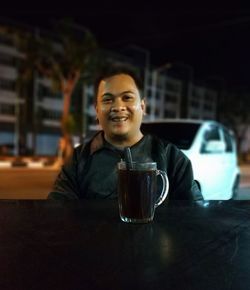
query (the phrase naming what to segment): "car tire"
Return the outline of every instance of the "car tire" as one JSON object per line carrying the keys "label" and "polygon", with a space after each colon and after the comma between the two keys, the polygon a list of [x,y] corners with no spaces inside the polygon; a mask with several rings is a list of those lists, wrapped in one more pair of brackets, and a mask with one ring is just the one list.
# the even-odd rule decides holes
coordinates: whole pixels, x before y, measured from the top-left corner
{"label": "car tire", "polygon": [[236,199],[238,195],[239,190],[240,176],[238,175],[235,180],[233,185],[232,192],[232,199]]}

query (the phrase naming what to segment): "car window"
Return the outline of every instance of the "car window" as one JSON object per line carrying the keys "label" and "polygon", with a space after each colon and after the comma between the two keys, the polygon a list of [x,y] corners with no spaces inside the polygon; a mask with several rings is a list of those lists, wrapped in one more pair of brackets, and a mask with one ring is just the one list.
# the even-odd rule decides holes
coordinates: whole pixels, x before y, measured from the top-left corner
{"label": "car window", "polygon": [[203,135],[203,141],[201,145],[201,153],[207,153],[205,149],[205,147],[208,141],[219,141],[221,140],[220,136],[220,132],[218,126],[214,125],[212,125],[207,129],[206,130]]}
{"label": "car window", "polygon": [[229,152],[233,152],[233,139],[231,135],[227,130],[223,129],[223,132],[226,145],[226,150],[224,151]]}
{"label": "car window", "polygon": [[213,141],[211,140],[216,141],[216,140],[218,141],[220,140],[220,136],[219,129],[217,126],[212,126],[204,132],[204,141]]}
{"label": "car window", "polygon": [[168,122],[158,122],[153,123],[143,123],[141,127],[142,132],[145,134],[149,133],[157,136],[170,142],[174,144],[180,149],[189,149],[192,144],[198,130],[200,126],[201,125],[197,123],[173,122],[166,123]]}

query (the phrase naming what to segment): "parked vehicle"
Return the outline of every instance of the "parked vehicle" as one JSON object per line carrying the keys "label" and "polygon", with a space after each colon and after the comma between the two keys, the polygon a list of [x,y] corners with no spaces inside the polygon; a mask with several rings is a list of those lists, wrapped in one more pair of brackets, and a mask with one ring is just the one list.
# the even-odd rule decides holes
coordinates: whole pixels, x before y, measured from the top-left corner
{"label": "parked vehicle", "polygon": [[141,126],[143,133],[151,133],[169,141],[174,144],[186,154],[191,161],[195,179],[200,189],[205,200],[225,200],[233,198],[236,196],[238,190],[240,177],[240,170],[238,165],[235,136],[233,132],[221,124],[215,121],[204,121],[180,119],[167,119],[162,121],[148,122],[144,122]]}

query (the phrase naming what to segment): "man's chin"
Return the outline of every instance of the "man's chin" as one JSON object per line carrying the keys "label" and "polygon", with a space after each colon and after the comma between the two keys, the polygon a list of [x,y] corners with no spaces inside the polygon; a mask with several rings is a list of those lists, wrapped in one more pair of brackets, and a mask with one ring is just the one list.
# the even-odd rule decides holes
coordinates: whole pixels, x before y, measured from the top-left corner
{"label": "man's chin", "polygon": [[117,140],[121,141],[123,140],[127,140],[128,138],[128,134],[127,132],[123,132],[119,131],[121,132],[112,132],[110,135],[111,138]]}
{"label": "man's chin", "polygon": [[127,133],[123,132],[116,132],[111,134],[112,139],[123,140],[129,139],[128,138],[128,133],[126,132]]}

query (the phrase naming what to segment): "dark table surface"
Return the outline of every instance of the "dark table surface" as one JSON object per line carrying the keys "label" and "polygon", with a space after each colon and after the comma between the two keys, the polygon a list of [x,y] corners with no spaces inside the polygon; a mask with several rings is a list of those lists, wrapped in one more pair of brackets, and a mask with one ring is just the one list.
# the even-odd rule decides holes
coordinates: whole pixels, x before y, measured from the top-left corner
{"label": "dark table surface", "polygon": [[202,289],[250,289],[250,201],[206,202],[199,205],[187,202],[166,202],[157,208],[153,223],[139,225],[122,223],[119,219],[117,201],[87,201],[63,203],[51,201],[0,201],[0,289],[7,290],[23,289],[27,290],[34,289],[68,289],[72,290],[85,289]]}

